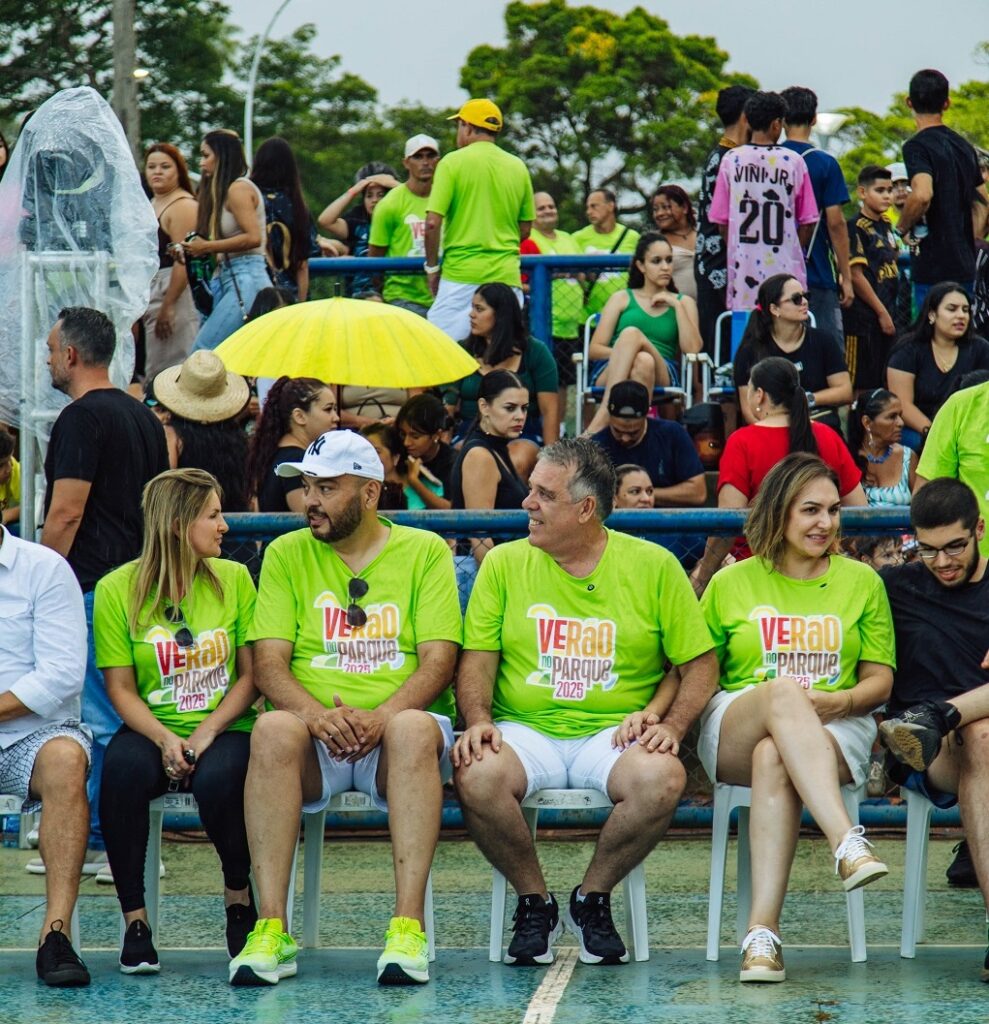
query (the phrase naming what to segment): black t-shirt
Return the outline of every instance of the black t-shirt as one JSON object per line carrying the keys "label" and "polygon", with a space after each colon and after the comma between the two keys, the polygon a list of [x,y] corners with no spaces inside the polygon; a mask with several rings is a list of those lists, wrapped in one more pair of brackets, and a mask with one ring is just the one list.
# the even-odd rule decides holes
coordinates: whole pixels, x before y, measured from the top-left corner
{"label": "black t-shirt", "polygon": [[917,344],[905,341],[898,345],[890,355],[888,367],[914,374],[914,403],[928,418],[933,419],[939,409],[957,388],[960,378],[973,369],[989,369],[989,342],[979,337],[973,337],[969,342],[959,346],[955,365],[946,373],[942,372],[936,364],[930,344]]}
{"label": "black t-shirt", "polygon": [[989,574],[981,581],[958,589],[943,587],[923,564],[916,562],[907,565],[884,569],[880,573],[887,590],[893,617],[897,663],[889,709],[893,715],[922,700],[945,700],[989,683],[989,672],[979,667],[989,645]]}
{"label": "black t-shirt", "polygon": [[277,449],[271,467],[264,477],[258,492],[258,508],[261,513],[283,513],[291,511],[286,500],[288,494],[292,491],[301,488],[302,484],[301,476],[281,477],[276,475],[275,467],[286,462],[300,462],[305,454],[305,449],[297,446],[285,446]]}
{"label": "black t-shirt", "polygon": [[704,473],[704,469],[693,443],[686,429],[677,422],[663,420],[647,420],[647,431],[641,442],[633,447],[624,447],[616,441],[609,428],[592,435],[592,439],[601,446],[615,466],[628,463],[641,466],[648,474],[654,487],[664,488],[676,485]]}
{"label": "black t-shirt", "polygon": [[[778,356],[792,361],[799,371],[801,388],[816,392],[828,387],[828,376],[847,371],[847,366],[837,341],[831,334],[815,327],[808,327],[802,344],[792,352],[785,352],[770,338],[768,356]],[[734,362],[734,378],[736,387],[740,388],[748,384],[752,365],[757,361],[751,348],[747,343],[743,343],[736,354]]]}
{"label": "black t-shirt", "polygon": [[727,261],[726,248],[718,225],[710,221],[709,212],[720,165],[725,154],[732,148],[719,144],[708,156],[701,174],[701,182],[697,205],[697,224],[694,268],[696,277],[705,279],[713,289],[724,291],[727,284]]}
{"label": "black t-shirt", "polygon": [[918,255],[912,262],[913,281],[930,285],[949,280],[969,285],[974,279],[975,267],[974,236],[971,209],[977,187],[983,183],[973,146],[946,125],[936,125],[920,131],[903,144],[902,152],[908,175],[929,174],[933,180],[933,196],[926,214],[928,234],[920,243]]}
{"label": "black t-shirt", "polygon": [[143,538],[142,491],[147,481],[169,468],[164,429],[154,414],[141,403],[116,387],[90,391],[63,409],[54,425],[45,461],[46,478],[45,513],[50,509],[54,482],[63,478],[90,481],[91,491],[68,558],[84,592],[90,591],[104,574],[139,555]]}
{"label": "black t-shirt", "polygon": [[450,499],[453,469],[457,459],[457,452],[450,446],[440,441],[438,454],[430,461],[422,463],[441,483],[443,487],[443,497]]}
{"label": "black t-shirt", "polygon": [[[847,221],[850,244],[850,266],[861,265],[865,277],[892,319],[895,313],[899,286],[898,245],[890,224],[885,217],[875,221],[863,212]],[[879,331],[878,315],[857,295],[851,307],[843,311],[843,327],[848,334],[873,334]]]}

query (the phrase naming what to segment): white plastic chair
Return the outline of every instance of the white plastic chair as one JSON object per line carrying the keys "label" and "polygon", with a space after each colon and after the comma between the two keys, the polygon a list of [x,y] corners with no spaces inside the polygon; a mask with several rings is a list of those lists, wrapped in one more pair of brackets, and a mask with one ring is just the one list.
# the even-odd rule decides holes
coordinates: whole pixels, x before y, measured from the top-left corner
{"label": "white plastic chair", "polygon": [[[576,384],[575,385],[575,419],[576,431],[578,435],[584,431],[584,402],[600,403],[605,390],[604,386],[591,385],[589,379],[592,361],[589,356],[589,349],[591,338],[600,318],[600,314],[595,314],[587,318],[584,324],[582,354],[574,354]],[[692,387],[655,387],[652,396],[654,402],[670,399],[680,399],[690,408]],[[681,356],[681,381],[688,382],[688,367],[697,358],[695,354],[689,365],[687,356]]]}
{"label": "white plastic chair", "polygon": [[934,804],[923,795],[901,786],[900,795],[906,801],[907,815],[903,905],[900,954],[901,958],[914,958],[916,954],[916,944],[924,942],[925,924],[925,906],[927,890],[928,844],[929,833]]}
{"label": "white plastic chair", "polygon": [[[746,933],[751,902],[751,861],[748,832],[749,810],[751,803],[751,788],[715,783],[714,799],[707,941],[707,961],[717,962],[720,955],[720,936],[730,816],[732,810],[738,808],[738,843],[736,936],[739,945]],[[851,955],[852,962],[864,962],[867,958],[865,937],[863,892],[860,888],[846,893]],[[843,802],[853,825],[859,822],[859,803],[864,794],[864,788],[848,785],[841,788]]]}
{"label": "white plastic chair", "polygon": [[[21,810],[24,801],[21,796],[2,794],[0,798],[0,817],[8,815],[18,815],[20,819],[21,848],[27,848],[24,839],[27,830],[36,818],[36,815],[29,813],[23,814]],[[77,951],[81,949],[81,935],[79,923],[78,902],[77,898],[69,924],[69,937],[73,946]]]}
{"label": "white plastic chair", "polygon": [[[545,789],[536,791],[521,802],[522,813],[535,840],[539,809],[585,810],[614,807],[605,793],[593,789]],[[627,934],[630,939],[634,960],[638,962],[649,961],[649,955],[644,866],[640,863],[623,879]],[[490,962],[502,962],[503,940],[507,890],[506,877],[495,868],[493,872],[489,957]]]}
{"label": "white plastic chair", "polygon": [[[318,944],[323,842],[326,814],[366,813],[375,809],[370,797],[364,793],[350,791],[334,795],[325,811],[302,815],[305,845],[303,871],[303,946],[314,949]],[[159,866],[161,859],[161,837],[164,814],[199,814],[197,805],[192,793],[168,793],[151,802],[149,838],[144,871],[147,914],[152,933],[157,931],[160,900]],[[425,904],[425,930],[429,946],[429,960],[435,960],[431,875],[427,881]],[[297,842],[291,869],[287,902],[286,932],[292,932],[296,871],[299,847]]]}

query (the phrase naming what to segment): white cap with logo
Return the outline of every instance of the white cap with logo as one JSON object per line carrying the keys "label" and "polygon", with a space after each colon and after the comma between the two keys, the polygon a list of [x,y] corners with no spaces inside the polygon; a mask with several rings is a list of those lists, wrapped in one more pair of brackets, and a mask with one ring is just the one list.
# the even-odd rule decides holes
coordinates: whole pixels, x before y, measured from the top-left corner
{"label": "white cap with logo", "polygon": [[425,134],[417,134],[406,141],[404,149],[404,157],[407,158],[424,149],[434,150],[438,155],[440,151],[438,142],[433,138]]}
{"label": "white cap with logo", "polygon": [[300,462],[284,462],[275,467],[275,474],[281,477],[304,475],[320,478],[331,478],[347,475],[353,475],[379,481],[384,481],[384,468],[374,447],[367,439],[349,429],[325,432],[310,444]]}

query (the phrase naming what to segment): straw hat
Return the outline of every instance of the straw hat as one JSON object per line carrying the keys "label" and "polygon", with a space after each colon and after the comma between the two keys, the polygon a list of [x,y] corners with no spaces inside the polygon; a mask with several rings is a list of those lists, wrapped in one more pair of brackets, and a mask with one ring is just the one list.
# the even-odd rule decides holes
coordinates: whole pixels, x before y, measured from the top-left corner
{"label": "straw hat", "polygon": [[200,423],[215,423],[230,419],[242,410],[249,398],[249,387],[245,378],[237,374],[227,372],[222,361],[214,352],[205,349],[193,352],[182,364],[163,370],[155,377],[152,388],[153,395],[166,409],[183,418]]}

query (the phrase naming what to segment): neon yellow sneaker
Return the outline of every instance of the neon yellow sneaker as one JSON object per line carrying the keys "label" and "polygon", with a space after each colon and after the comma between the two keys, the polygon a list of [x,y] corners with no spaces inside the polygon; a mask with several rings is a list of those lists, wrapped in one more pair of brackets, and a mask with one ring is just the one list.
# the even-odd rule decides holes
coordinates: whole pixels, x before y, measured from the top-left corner
{"label": "neon yellow sneaker", "polygon": [[426,936],[416,920],[403,917],[393,917],[386,932],[385,949],[377,963],[377,981],[384,985],[403,985],[429,982],[428,944]]}
{"label": "neon yellow sneaker", "polygon": [[229,967],[229,981],[231,985],[244,986],[275,985],[283,978],[293,976],[297,973],[297,961],[298,947],[293,938],[282,930],[281,919],[259,919],[249,935],[241,953],[231,960]]}

